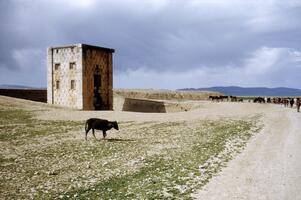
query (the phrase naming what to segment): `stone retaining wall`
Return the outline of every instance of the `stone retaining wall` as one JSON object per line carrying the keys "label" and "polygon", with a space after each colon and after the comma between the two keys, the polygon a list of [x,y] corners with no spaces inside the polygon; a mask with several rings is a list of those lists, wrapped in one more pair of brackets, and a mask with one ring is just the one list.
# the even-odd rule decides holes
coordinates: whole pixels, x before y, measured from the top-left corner
{"label": "stone retaining wall", "polygon": [[47,90],[39,89],[0,89],[0,95],[12,97],[18,98],[35,101],[42,102],[47,102]]}
{"label": "stone retaining wall", "polygon": [[149,100],[137,99],[125,98],[123,106],[122,111],[141,112],[154,113],[166,113],[166,109],[164,103],[165,102],[153,101]]}

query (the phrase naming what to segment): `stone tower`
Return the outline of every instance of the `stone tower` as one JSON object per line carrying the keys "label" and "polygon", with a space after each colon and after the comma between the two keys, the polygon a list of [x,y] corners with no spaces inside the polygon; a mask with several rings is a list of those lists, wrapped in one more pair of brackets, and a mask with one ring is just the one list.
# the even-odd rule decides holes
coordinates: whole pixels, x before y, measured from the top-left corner
{"label": "stone tower", "polygon": [[107,48],[94,46],[83,44],[77,44],[73,45],[52,47],[48,48],[47,57],[47,101],[49,104],[53,104],[84,110],[113,110],[113,83],[112,68],[113,60],[112,55],[115,50]]}

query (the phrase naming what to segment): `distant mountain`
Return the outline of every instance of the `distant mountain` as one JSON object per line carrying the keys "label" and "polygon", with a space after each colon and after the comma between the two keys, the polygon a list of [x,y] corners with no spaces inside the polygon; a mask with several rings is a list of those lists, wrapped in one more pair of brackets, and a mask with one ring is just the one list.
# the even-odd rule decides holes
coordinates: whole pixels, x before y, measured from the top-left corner
{"label": "distant mountain", "polygon": [[226,87],[218,87],[198,88],[190,88],[178,89],[181,91],[211,91],[224,93],[225,95],[242,96],[301,96],[301,90],[299,89],[281,87],[277,88],[254,87],[247,88],[234,86],[233,86],[230,86]]}
{"label": "distant mountain", "polygon": [[0,89],[47,89],[45,88],[40,87],[42,88],[40,88],[27,86],[21,85],[13,85],[5,84],[1,84],[0,87]]}

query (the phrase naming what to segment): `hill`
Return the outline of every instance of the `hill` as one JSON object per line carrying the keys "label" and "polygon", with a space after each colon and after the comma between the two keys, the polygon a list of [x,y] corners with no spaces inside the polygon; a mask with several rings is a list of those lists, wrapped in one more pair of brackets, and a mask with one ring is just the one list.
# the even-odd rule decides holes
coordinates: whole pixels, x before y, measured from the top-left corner
{"label": "hill", "polygon": [[35,87],[22,85],[18,85],[4,84],[0,84],[0,89],[45,89],[46,91],[46,88],[44,87]]}
{"label": "hill", "polygon": [[20,85],[15,85],[1,84],[0,87],[0,89],[24,89],[33,88],[31,87]]}
{"label": "hill", "polygon": [[179,91],[213,91],[223,93],[226,95],[243,96],[301,96],[301,91],[300,89],[281,87],[276,88],[256,87],[250,87],[246,88],[244,87],[230,86],[228,87],[218,87],[198,88],[189,88],[179,89]]}

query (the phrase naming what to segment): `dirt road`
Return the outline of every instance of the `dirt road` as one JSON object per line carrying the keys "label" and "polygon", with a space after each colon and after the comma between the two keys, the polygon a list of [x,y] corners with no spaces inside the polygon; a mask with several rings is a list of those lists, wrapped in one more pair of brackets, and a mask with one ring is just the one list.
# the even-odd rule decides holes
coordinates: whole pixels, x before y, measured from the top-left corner
{"label": "dirt road", "polygon": [[294,199],[301,199],[301,113],[297,113],[295,109],[294,110],[275,105],[266,107],[262,111],[264,114],[264,129],[249,142],[244,151],[233,160],[229,162],[227,167],[223,169],[221,173],[212,179],[202,190],[197,192],[194,196],[198,199],[241,199],[271,199],[275,200]]}

